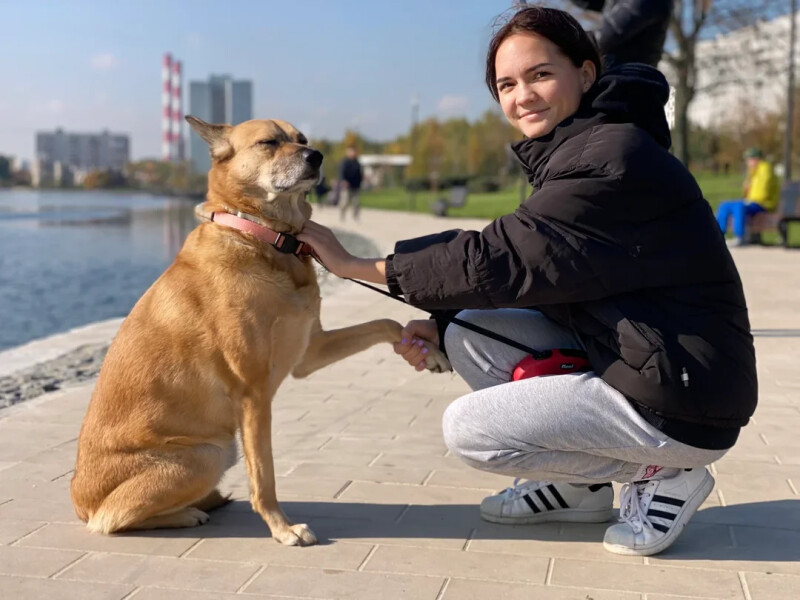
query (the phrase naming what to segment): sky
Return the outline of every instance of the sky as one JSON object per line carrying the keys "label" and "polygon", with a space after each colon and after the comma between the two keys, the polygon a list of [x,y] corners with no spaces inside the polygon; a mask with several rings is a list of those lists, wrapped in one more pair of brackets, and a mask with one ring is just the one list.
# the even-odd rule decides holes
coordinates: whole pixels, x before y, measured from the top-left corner
{"label": "sky", "polygon": [[420,118],[465,116],[473,121],[494,104],[483,82],[483,63],[495,16],[510,9],[511,0],[159,0],[70,1],[0,0],[0,153],[32,160],[36,132],[61,128],[77,132],[109,131],[130,134],[132,160],[159,156],[161,132],[161,65],[164,52],[183,62],[184,111],[188,113],[188,81],[206,79],[211,74],[230,74],[236,79],[253,80],[253,118],[279,118],[291,122],[310,137],[340,139],[348,127],[373,140],[389,140],[410,130],[412,97],[418,95]]}

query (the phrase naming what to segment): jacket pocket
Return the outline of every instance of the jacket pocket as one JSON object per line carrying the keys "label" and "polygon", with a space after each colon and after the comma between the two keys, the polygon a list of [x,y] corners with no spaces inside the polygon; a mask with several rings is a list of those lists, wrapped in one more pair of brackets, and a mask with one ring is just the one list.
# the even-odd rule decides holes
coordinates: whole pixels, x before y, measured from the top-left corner
{"label": "jacket pocket", "polygon": [[654,355],[663,350],[663,346],[654,332],[644,324],[634,322],[626,318],[622,318],[617,324],[616,329],[620,355],[621,359],[627,364],[638,371],[642,371]]}

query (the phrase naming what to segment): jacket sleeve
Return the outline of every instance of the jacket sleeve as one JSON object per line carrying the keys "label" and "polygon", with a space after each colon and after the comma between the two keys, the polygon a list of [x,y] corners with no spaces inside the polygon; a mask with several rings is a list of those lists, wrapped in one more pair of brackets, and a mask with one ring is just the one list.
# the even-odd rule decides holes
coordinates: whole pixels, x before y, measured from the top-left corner
{"label": "jacket sleeve", "polygon": [[522,307],[592,300],[611,295],[604,274],[595,272],[592,265],[617,264],[631,257],[619,245],[605,241],[602,235],[587,236],[556,218],[537,212],[537,205],[558,205],[571,202],[580,203],[591,184],[567,180],[548,181],[514,213],[499,218],[481,231],[446,232],[440,240],[429,238],[432,243],[419,248],[416,240],[398,243],[395,253],[387,259],[387,282],[391,290],[403,294],[410,304],[427,309],[449,309]]}
{"label": "jacket sleeve", "polygon": [[670,15],[671,2],[664,0],[621,0],[604,13],[601,26],[592,33],[601,51],[605,53],[614,50],[654,22],[668,19]]}

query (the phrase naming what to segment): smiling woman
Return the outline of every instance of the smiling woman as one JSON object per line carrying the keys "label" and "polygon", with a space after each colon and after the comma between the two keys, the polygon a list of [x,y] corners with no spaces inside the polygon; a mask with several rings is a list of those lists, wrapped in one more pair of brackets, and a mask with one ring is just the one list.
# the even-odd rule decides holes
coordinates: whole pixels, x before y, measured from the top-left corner
{"label": "smiling woman", "polygon": [[590,88],[602,70],[598,52],[582,29],[574,27],[568,15],[559,11],[522,11],[499,30],[492,40],[487,56],[486,71],[486,82],[492,95],[500,104],[504,114],[511,124],[529,138],[540,137],[550,132],[562,121],[577,111],[584,93]]}
{"label": "smiling woman", "polygon": [[[576,20],[563,11],[530,6],[517,12],[494,36],[487,56],[486,83],[511,124],[528,138],[512,146],[535,191],[521,205],[480,231],[456,231],[396,242],[394,254],[382,259],[357,259],[339,247],[332,232],[309,222],[300,236],[336,274],[385,284],[415,307],[441,311],[435,321],[410,321],[396,351],[418,370],[427,359],[420,339],[442,345],[454,369],[475,390],[450,404],[443,417],[444,438],[452,453],[474,468],[528,479],[482,501],[480,517],[496,523],[529,524],[556,521],[600,523],[612,517],[613,481],[624,483],[620,500],[622,521],[606,529],[603,547],[616,554],[648,556],[671,546],[715,484],[706,467],[732,447],[756,405],[757,389],[754,350],[740,278],[708,205],[691,174],[669,151],[671,140],[663,108],[670,92],[664,76],[649,65],[629,64],[602,73],[596,50]],[[452,315],[539,350],[582,349],[588,354],[592,372],[511,380],[517,366],[532,357],[449,322]]]}

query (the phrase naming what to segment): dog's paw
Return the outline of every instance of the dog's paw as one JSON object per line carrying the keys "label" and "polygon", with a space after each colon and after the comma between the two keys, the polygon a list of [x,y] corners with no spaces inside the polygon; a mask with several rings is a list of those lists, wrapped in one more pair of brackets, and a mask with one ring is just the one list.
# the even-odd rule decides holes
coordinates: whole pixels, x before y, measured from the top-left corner
{"label": "dog's paw", "polygon": [[293,546],[308,546],[317,544],[317,539],[315,535],[308,525],[304,524],[295,524],[277,532],[273,532],[273,538],[281,544]]}
{"label": "dog's paw", "polygon": [[436,345],[426,342],[425,342],[428,352],[426,356],[426,368],[433,373],[439,373],[452,371],[452,366],[447,358]]}
{"label": "dog's paw", "polygon": [[173,526],[178,527],[193,527],[205,524],[210,520],[210,516],[205,512],[193,507],[187,507],[184,511],[176,514],[181,523]]}

